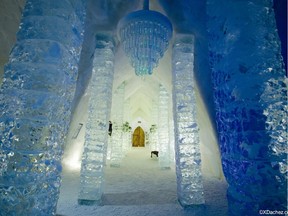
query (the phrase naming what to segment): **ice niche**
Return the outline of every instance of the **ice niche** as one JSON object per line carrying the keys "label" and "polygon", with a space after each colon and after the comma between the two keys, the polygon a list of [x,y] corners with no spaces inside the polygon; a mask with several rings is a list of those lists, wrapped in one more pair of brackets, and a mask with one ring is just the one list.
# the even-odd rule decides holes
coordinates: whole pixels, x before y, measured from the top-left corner
{"label": "ice niche", "polygon": [[55,215],[57,201],[59,196],[62,150],[70,119],[70,109],[75,90],[80,52],[82,46],[84,21],[86,7],[84,1],[52,0],[27,0],[20,28],[17,37],[17,42],[11,53],[9,61],[5,69],[3,85],[0,91],[0,207],[0,215]]}
{"label": "ice niche", "polygon": [[285,78],[285,72],[280,50],[280,44],[276,29],[274,13],[271,0],[236,1],[232,0],[207,0],[210,59],[214,86],[214,98],[216,106],[217,125],[218,129],[224,174],[229,184],[228,193],[229,210],[231,215],[259,215],[263,210],[280,211],[287,210],[287,97],[287,78]]}

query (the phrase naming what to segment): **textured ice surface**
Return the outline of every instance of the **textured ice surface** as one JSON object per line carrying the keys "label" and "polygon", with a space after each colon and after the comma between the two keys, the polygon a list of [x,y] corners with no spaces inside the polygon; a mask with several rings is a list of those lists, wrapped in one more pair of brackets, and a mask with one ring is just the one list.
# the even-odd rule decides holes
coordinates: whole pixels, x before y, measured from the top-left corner
{"label": "textured ice surface", "polygon": [[158,131],[157,127],[158,125],[158,102],[160,101],[154,101],[152,107],[152,113],[151,113],[154,124],[150,126],[150,132],[149,136],[150,142],[150,147],[151,151],[159,151]]}
{"label": "textured ice surface", "polygon": [[118,33],[125,52],[130,59],[132,65],[135,69],[136,76],[141,76],[145,75],[152,74],[154,68],[157,67],[160,58],[162,58],[164,54],[168,47],[172,34],[172,26],[169,20],[164,16],[162,14],[155,11],[145,10],[139,10],[129,14],[125,17],[119,21],[118,28]]}
{"label": "textured ice surface", "polygon": [[272,7],[272,1],[268,0],[258,1],[220,1],[208,0],[207,5],[209,20],[208,24],[210,57],[214,87],[214,94],[217,116],[217,123],[219,135],[223,167],[226,178],[229,184],[228,193],[230,212],[236,215],[242,214],[257,215],[261,209],[278,210],[286,210],[287,202],[286,195],[287,187],[287,81],[280,52],[280,44],[276,29],[274,14]]}
{"label": "textured ice surface", "polygon": [[130,101],[129,99],[124,101],[123,118],[124,119],[123,122],[126,122],[122,124],[128,123],[128,124],[130,128],[125,128],[123,131],[123,137],[122,150],[124,155],[130,150],[131,146],[132,134],[130,124],[129,125],[130,119]]}
{"label": "textured ice surface", "polygon": [[[78,63],[82,40],[83,23],[57,17],[57,20],[64,25],[68,34],[57,37],[60,27],[54,27],[55,22],[51,20],[59,14],[58,8],[63,2],[54,1],[49,4],[45,4],[46,1],[38,1],[28,0],[25,9],[20,30],[17,36],[17,42],[11,53],[9,61],[5,69],[3,84],[0,91],[0,152],[1,156],[0,175],[0,215],[55,215],[56,206],[59,193],[60,181],[62,148],[69,123],[71,103],[74,95],[78,67]],[[68,0],[69,7],[61,7],[72,16],[76,13]],[[40,10],[35,9],[36,5],[47,5]],[[42,15],[49,10],[49,18]],[[36,15],[39,19],[33,19]],[[50,10],[53,4],[54,9]],[[70,50],[78,50],[73,52]]]}
{"label": "textured ice surface", "polygon": [[158,115],[158,128],[157,126],[158,131],[159,151],[160,151],[159,158],[159,164],[161,169],[165,169],[170,168],[170,158],[169,131],[169,118],[168,109],[169,99],[169,95],[167,91],[163,85],[159,85],[159,94]]}
{"label": "textured ice surface", "polygon": [[191,35],[183,35],[179,34],[176,35],[173,47],[172,62],[174,96],[173,94],[174,110],[175,140],[176,168],[178,200],[183,207],[187,206],[200,204],[204,203],[203,185],[202,180],[201,166],[200,143],[198,131],[199,131],[196,114],[196,109],[195,90],[193,74],[194,50],[194,37]]}
{"label": "textured ice surface", "polygon": [[115,167],[119,167],[122,159],[124,155],[123,154],[123,146],[122,148],[123,142],[123,133],[122,129],[123,121],[124,98],[125,92],[125,82],[121,83],[113,94],[112,110],[111,117],[113,125],[112,139],[111,142],[111,161],[110,165]]}
{"label": "textured ice surface", "polygon": [[107,34],[96,35],[96,47],[94,55],[93,68],[92,75],[89,83],[88,92],[89,93],[88,118],[86,125],[86,131],[84,147],[84,151],[82,157],[80,184],[80,190],[78,198],[78,202],[81,204],[88,204],[100,203],[103,191],[103,180],[104,176],[103,171],[103,167],[105,164],[105,160],[107,148],[108,136],[108,127],[110,115],[112,95],[112,90],[114,70],[114,40],[112,34],[106,33]]}

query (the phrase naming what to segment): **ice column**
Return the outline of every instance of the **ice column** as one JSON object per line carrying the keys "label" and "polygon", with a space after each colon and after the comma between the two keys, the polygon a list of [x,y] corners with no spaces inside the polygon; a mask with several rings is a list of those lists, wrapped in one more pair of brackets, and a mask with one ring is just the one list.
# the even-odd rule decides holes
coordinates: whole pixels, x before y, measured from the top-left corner
{"label": "ice column", "polygon": [[175,138],[174,129],[173,108],[173,98],[171,97],[169,97],[169,143],[170,159],[170,163],[175,164]]}
{"label": "ice column", "polygon": [[79,204],[89,205],[98,204],[100,203],[103,192],[103,184],[104,176],[103,167],[106,159],[106,155],[108,139],[108,130],[111,108],[112,92],[114,69],[114,47],[115,45],[113,35],[107,32],[105,33],[100,33],[96,34],[96,46],[94,55],[92,75],[88,87],[88,92],[90,96],[88,104],[88,119],[86,125],[86,130],[84,148],[82,159],[80,181],[80,190],[78,200]]}
{"label": "ice column", "polygon": [[17,35],[17,42],[10,55],[10,62],[6,65],[3,84],[0,93],[0,215],[55,215],[57,202],[59,196],[62,150],[70,119],[70,109],[75,90],[80,52],[82,47],[85,7],[80,0],[71,2],[54,0],[49,1],[43,0],[27,0],[23,15],[20,29]]}
{"label": "ice column", "polygon": [[[175,162],[175,141],[174,126],[174,122],[172,118],[169,118],[169,137],[170,135],[169,139],[170,143],[169,142],[170,148],[169,146],[170,150],[170,161],[173,165]],[[173,107],[172,104],[171,107]]]}
{"label": "ice column", "polygon": [[175,151],[176,165],[177,187],[178,199],[181,205],[185,207],[202,204],[205,202],[204,197],[201,167],[200,142],[199,137],[197,119],[195,93],[195,88],[193,72],[194,52],[194,38],[192,35],[178,34],[177,33],[173,47],[172,59],[173,81],[173,90],[175,137]]}
{"label": "ice column", "polygon": [[110,166],[115,167],[119,167],[123,156],[122,146],[123,142],[123,133],[122,129],[123,123],[123,112],[124,102],[125,86],[125,82],[123,82],[116,90],[114,93],[113,97],[112,108],[113,131],[112,135],[111,152],[111,157]]}
{"label": "ice column", "polygon": [[169,95],[166,89],[163,85],[159,85],[159,95],[158,116],[158,136],[160,153],[159,154],[159,164],[161,169],[170,169],[170,155],[169,148],[170,150],[169,139],[169,118],[168,111],[169,99]]}
{"label": "ice column", "polygon": [[208,22],[210,58],[214,85],[214,96],[217,114],[217,124],[221,150],[224,173],[229,184],[228,193],[230,215],[256,215],[261,214],[260,210],[281,211],[287,210],[287,117],[287,84],[280,47],[271,0],[234,1],[230,0],[207,0],[207,6],[209,22]]}
{"label": "ice column", "polygon": [[131,128],[129,124],[130,118],[130,100],[128,99],[129,100],[125,100],[124,104],[123,115],[124,122],[123,127],[123,140],[122,149],[124,154],[126,154],[131,147],[132,146],[131,141]]}
{"label": "ice column", "polygon": [[151,142],[150,147],[151,151],[159,151],[158,133],[157,125],[158,121],[158,101],[153,101],[152,108],[152,119],[154,123],[154,124],[151,125],[150,129],[150,133],[149,138],[150,136]]}

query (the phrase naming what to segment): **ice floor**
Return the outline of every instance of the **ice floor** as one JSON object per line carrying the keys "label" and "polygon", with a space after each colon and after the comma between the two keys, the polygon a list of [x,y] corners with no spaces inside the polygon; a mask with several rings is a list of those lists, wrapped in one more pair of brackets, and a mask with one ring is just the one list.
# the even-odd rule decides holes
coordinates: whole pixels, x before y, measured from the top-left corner
{"label": "ice floor", "polygon": [[158,165],[157,158],[150,158],[150,153],[148,148],[132,148],[127,154],[123,161],[120,168],[112,168],[109,164],[109,160],[105,169],[105,186],[102,206],[81,206],[77,204],[77,199],[79,183],[79,170],[70,170],[64,167],[63,174],[63,179],[57,211],[57,216],[90,216],[94,215],[107,216],[147,216],[151,215],[156,216],[191,216],[195,215],[204,216],[223,216],[227,215],[227,206],[226,191],[227,185],[225,181],[212,178],[204,177],[204,184],[206,205],[197,209],[184,209],[177,203],[176,186],[176,179],[174,166],[171,170],[161,170]]}

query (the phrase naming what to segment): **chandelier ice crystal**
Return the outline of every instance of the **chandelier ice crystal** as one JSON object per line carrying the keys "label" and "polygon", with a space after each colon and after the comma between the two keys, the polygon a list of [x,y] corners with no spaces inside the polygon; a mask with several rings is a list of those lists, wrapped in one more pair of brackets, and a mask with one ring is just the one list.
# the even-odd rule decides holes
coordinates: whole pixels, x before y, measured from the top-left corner
{"label": "chandelier ice crystal", "polygon": [[169,40],[171,39],[173,30],[172,25],[168,18],[162,14],[156,11],[149,10],[149,1],[145,0],[143,10],[140,10],[130,13],[119,21],[117,28],[118,36],[123,46],[124,51],[129,58],[137,76],[150,75],[152,74],[154,68],[158,66],[159,59],[163,57],[164,53],[167,49],[169,44]]}

